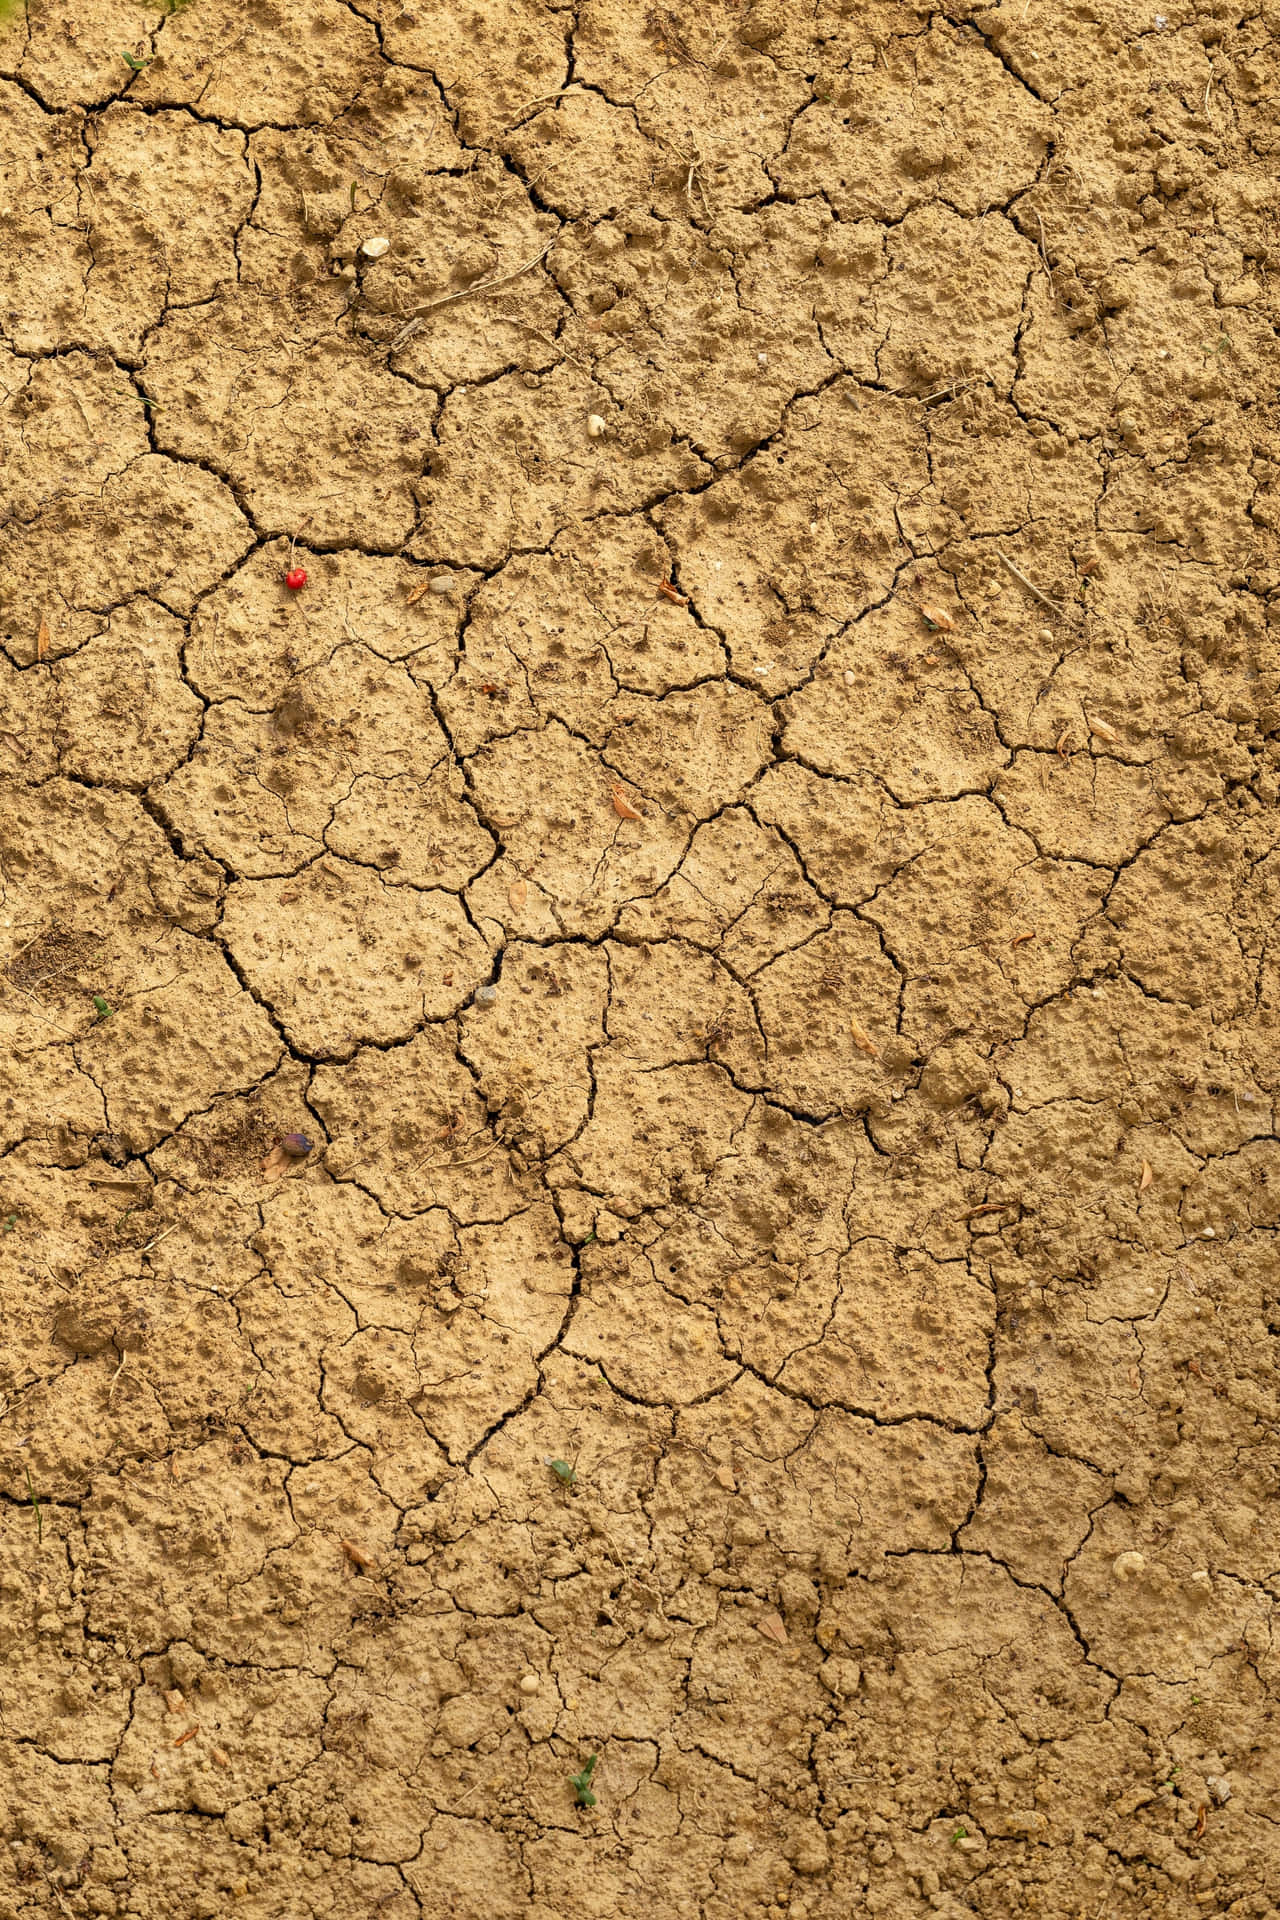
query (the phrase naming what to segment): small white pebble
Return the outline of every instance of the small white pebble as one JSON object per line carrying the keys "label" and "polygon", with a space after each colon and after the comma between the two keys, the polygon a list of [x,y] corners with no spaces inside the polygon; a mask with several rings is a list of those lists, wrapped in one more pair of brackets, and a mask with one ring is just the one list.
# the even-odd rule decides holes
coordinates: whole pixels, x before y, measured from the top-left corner
{"label": "small white pebble", "polygon": [[1216,1231],[1211,1227],[1207,1227],[1202,1230],[1202,1238],[1207,1239],[1212,1239],[1216,1238]]}
{"label": "small white pebble", "polygon": [[520,1677],[519,1686],[520,1690],[523,1694],[532,1695],[538,1692],[540,1685],[540,1681],[538,1675],[532,1672],[526,1672]]}
{"label": "small white pebble", "polygon": [[757,354],[757,365],[762,368],[767,367],[768,363],[768,356],[767,352],[762,351]]}
{"label": "small white pebble", "polygon": [[486,1008],[492,1006],[498,999],[498,989],[495,985],[487,984],[477,988],[474,997],[475,1006]]}
{"label": "small white pebble", "polygon": [[607,423],[604,417],[596,413],[590,413],[587,419],[587,430],[590,437],[595,438],[603,437],[607,431]]}
{"label": "small white pebble", "polygon": [[1139,1575],[1145,1570],[1146,1565],[1145,1556],[1139,1552],[1132,1550],[1120,1553],[1113,1562],[1112,1571],[1118,1578],[1125,1579]]}
{"label": "small white pebble", "polygon": [[429,589],[433,594],[444,595],[452,591],[454,584],[454,579],[451,574],[443,573],[432,578],[429,584]]}
{"label": "small white pebble", "polygon": [[373,260],[380,258],[388,252],[391,244],[389,239],[384,236],[373,236],[365,240],[361,246],[361,252],[367,258]]}
{"label": "small white pebble", "polygon": [[855,684],[857,677],[854,671],[850,669],[846,669],[843,676],[845,684],[851,686]]}
{"label": "small white pebble", "polygon": [[1210,1574],[1207,1569],[1199,1569],[1192,1572],[1190,1576],[1191,1581],[1199,1585],[1205,1585],[1210,1584]]}

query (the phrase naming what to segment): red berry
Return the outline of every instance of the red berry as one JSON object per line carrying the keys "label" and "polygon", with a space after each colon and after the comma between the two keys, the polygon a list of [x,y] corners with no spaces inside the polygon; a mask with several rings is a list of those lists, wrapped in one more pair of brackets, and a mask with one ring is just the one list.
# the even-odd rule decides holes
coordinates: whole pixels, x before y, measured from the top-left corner
{"label": "red berry", "polygon": [[285,586],[292,591],[298,591],[306,585],[308,576],[305,570],[299,567],[293,567],[285,575]]}

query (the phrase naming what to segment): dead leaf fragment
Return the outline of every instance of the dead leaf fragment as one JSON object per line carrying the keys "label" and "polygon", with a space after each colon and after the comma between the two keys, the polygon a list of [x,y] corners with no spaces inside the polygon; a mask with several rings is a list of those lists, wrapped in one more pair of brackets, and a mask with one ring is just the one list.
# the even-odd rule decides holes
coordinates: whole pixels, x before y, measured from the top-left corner
{"label": "dead leaf fragment", "polygon": [[756,1623],[757,1630],[767,1637],[782,1645],[790,1644],[783,1620],[778,1613],[772,1612],[763,1616]]}
{"label": "dead leaf fragment", "polygon": [[407,596],[405,604],[412,607],[432,590],[432,584],[429,580],[411,589]]}
{"label": "dead leaf fragment", "polygon": [[864,1054],[872,1058],[880,1058],[880,1050],[857,1018],[853,1017],[850,1021],[850,1032],[856,1047]]}
{"label": "dead leaf fragment", "polygon": [[1152,1184],[1154,1176],[1150,1163],[1144,1158],[1141,1163],[1141,1173],[1138,1191],[1143,1194]]}
{"label": "dead leaf fragment", "polygon": [[175,1688],[166,1691],[165,1696],[166,1705],[169,1712],[175,1714],[183,1712],[185,1708],[185,1697],[179,1689]]}
{"label": "dead leaf fragment", "polygon": [[615,813],[624,820],[640,820],[643,816],[628,800],[624,790],[620,784],[615,783],[611,788],[611,800]]}
{"label": "dead leaf fragment", "polygon": [[1115,730],[1108,725],[1091,717],[1088,722],[1091,733],[1106,743],[1113,743],[1117,741],[1118,735]]}
{"label": "dead leaf fragment", "polygon": [[201,1731],[198,1723],[188,1729],[172,1743],[175,1748],[183,1746],[197,1735]]}
{"label": "dead leaf fragment", "polygon": [[40,622],[36,645],[36,662],[42,661],[48,653],[51,638],[49,625],[47,619],[42,615]]}
{"label": "dead leaf fragment", "polygon": [[349,1539],[342,1539],[339,1544],[344,1554],[361,1571],[372,1572],[377,1570],[377,1559]]}
{"label": "dead leaf fragment", "polygon": [[518,879],[512,883],[508,889],[508,900],[513,910],[519,911],[526,903],[528,891],[527,884],[523,879]]}
{"label": "dead leaf fragment", "polygon": [[951,615],[943,609],[932,605],[922,605],[919,610],[922,616],[929,625],[937,629],[948,632],[954,630],[954,621]]}

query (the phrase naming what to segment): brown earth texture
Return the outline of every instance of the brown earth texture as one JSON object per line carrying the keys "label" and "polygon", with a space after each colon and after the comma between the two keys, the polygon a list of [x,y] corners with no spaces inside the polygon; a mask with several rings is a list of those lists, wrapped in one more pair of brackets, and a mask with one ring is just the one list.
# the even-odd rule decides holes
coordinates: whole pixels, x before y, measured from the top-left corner
{"label": "brown earth texture", "polygon": [[137,1916],[139,1920],[963,1920],[1264,1916],[1280,1913],[1280,1176],[1274,1106],[1280,1074],[1280,5],[1219,0],[1017,0],[937,11],[911,0],[163,0],[27,0],[0,30],[0,1916]]}

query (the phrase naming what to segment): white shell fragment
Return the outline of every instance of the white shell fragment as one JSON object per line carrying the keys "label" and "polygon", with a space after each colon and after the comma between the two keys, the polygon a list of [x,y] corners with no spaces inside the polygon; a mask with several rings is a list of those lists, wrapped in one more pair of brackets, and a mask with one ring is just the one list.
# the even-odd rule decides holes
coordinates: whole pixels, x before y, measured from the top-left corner
{"label": "white shell fragment", "polygon": [[607,423],[603,416],[592,412],[587,419],[587,430],[590,437],[595,438],[603,437],[607,431]]}
{"label": "white shell fragment", "polygon": [[389,238],[382,236],[372,236],[363,242],[360,250],[366,258],[374,260],[380,258],[388,252],[391,244]]}

